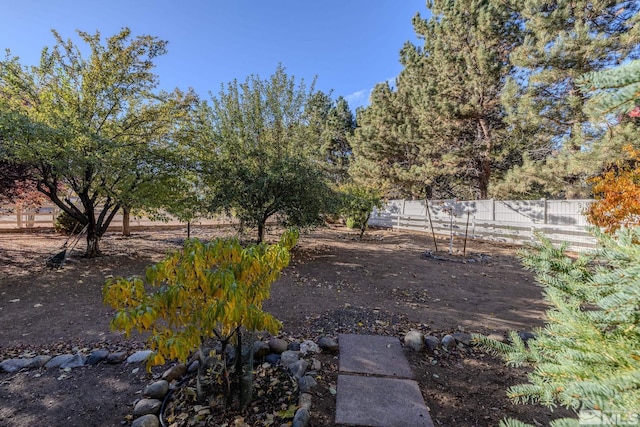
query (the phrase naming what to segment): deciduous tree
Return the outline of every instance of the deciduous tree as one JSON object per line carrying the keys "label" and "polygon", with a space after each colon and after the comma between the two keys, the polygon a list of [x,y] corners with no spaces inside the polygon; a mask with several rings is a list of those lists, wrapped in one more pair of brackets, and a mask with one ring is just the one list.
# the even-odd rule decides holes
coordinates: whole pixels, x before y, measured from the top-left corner
{"label": "deciduous tree", "polygon": [[135,193],[145,182],[149,183],[164,170],[163,150],[169,146],[180,116],[189,109],[194,99],[191,94],[154,92],[159,81],[152,72],[156,58],[165,53],[167,43],[150,36],[132,37],[130,29],[125,29],[103,41],[100,34],[77,33],[86,48],[64,39],[54,31],[56,46],[44,49],[38,66],[26,67],[10,54],[0,62],[0,137],[4,142],[10,161],[28,164],[34,169],[38,189],[59,207],[87,227],[87,257],[100,254],[99,241],[121,206],[135,207]]}

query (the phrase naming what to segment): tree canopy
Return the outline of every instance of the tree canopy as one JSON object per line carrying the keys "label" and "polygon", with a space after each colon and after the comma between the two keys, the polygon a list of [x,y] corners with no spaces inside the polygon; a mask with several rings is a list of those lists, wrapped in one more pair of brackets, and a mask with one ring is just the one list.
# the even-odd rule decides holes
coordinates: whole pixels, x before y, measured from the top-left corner
{"label": "tree canopy", "polygon": [[155,91],[158,84],[157,76],[152,73],[155,59],[166,52],[166,42],[150,36],[132,37],[130,29],[126,28],[103,41],[100,33],[92,34],[79,31],[78,35],[86,48],[64,39],[55,31],[56,46],[43,49],[40,64],[32,67],[23,66],[17,57],[8,54],[0,63],[0,134],[7,160],[31,166],[38,189],[60,208],[87,227],[87,256],[100,254],[99,240],[122,205],[132,207],[141,199],[134,194],[168,170],[166,152],[171,149],[172,136],[195,99],[192,94],[179,92],[169,93]]}

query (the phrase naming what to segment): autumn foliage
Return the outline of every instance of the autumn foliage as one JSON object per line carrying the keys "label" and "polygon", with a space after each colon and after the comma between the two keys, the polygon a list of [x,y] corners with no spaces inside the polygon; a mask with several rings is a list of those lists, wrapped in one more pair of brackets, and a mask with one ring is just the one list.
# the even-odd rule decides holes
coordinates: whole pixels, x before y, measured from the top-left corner
{"label": "autumn foliage", "polygon": [[[163,260],[147,269],[145,278],[113,278],[106,283],[103,291],[104,302],[117,310],[111,324],[114,329],[123,330],[127,336],[135,329],[141,332],[150,332],[148,343],[154,354],[148,361],[148,367],[174,359],[185,361],[195,352],[201,363],[198,385],[212,359],[219,359],[219,377],[214,380],[224,385],[223,392],[227,399],[231,397],[232,375],[237,382],[243,375],[241,365],[237,365],[234,372],[230,371],[227,356],[227,344],[235,344],[238,356],[242,351],[242,331],[268,331],[275,335],[282,324],[270,314],[262,310],[262,302],[269,298],[271,285],[290,261],[290,249],[297,243],[298,231],[291,230],[284,233],[278,243],[269,245],[262,243],[244,248],[236,239],[217,239],[206,243],[195,239],[186,240],[183,249],[170,254]],[[217,352],[205,347],[209,340],[218,341],[220,348]],[[199,384],[198,389],[199,400],[205,398]]]}
{"label": "autumn foliage", "polygon": [[593,185],[593,191],[596,201],[587,209],[586,214],[589,222],[602,228],[607,233],[614,233],[618,228],[640,225],[640,151],[628,146],[624,149],[628,155],[626,159],[610,166],[604,173],[590,180]]}

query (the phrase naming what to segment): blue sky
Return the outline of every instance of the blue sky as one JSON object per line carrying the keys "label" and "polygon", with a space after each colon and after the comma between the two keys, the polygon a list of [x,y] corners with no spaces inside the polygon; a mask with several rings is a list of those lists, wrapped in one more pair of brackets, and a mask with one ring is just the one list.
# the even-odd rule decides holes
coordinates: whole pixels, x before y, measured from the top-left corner
{"label": "blue sky", "polygon": [[218,94],[221,84],[237,79],[241,81],[250,74],[258,74],[263,80],[272,74],[280,62],[285,66],[288,74],[309,83],[317,76],[317,88],[324,91],[333,90],[333,97],[346,96],[352,109],[367,103],[369,93],[375,84],[396,77],[400,71],[399,52],[406,40],[417,42],[410,20],[418,12],[427,17],[426,0],[321,0],[310,2],[299,0],[252,1],[248,0],[188,0],[180,1],[127,0],[98,1],[84,0],[21,0],[3,5],[0,21],[0,49],[10,48],[12,53],[20,57],[23,64],[37,65],[41,49],[54,43],[50,29],[55,29],[65,38],[75,38],[77,29],[93,33],[98,29],[104,37],[116,33],[123,27],[131,28],[134,35],[149,34],[169,41],[168,54],[158,59],[157,71],[163,89],[192,87],[201,95],[208,98],[209,91]]}

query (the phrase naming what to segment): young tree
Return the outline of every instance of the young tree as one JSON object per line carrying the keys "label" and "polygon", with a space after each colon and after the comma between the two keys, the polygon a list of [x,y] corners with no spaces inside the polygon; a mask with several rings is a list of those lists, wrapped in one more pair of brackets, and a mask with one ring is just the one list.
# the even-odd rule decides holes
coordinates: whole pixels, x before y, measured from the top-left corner
{"label": "young tree", "polygon": [[179,127],[178,119],[190,108],[194,98],[191,94],[154,92],[158,82],[152,71],[155,59],[166,52],[166,43],[150,36],[131,37],[131,31],[126,28],[103,42],[101,35],[78,32],[79,37],[87,46],[88,58],[83,56],[83,49],[70,40],[65,40],[55,31],[56,44],[52,49],[44,48],[39,66],[27,67],[21,65],[18,58],[8,55],[0,64],[0,137],[4,142],[9,161],[28,164],[32,167],[38,190],[64,211],[87,227],[87,257],[100,254],[99,241],[121,206],[135,207],[135,192],[143,183],[148,182],[163,171],[164,161],[161,151],[170,145],[173,132]]}
{"label": "young tree", "polygon": [[[276,334],[282,324],[270,314],[262,311],[262,302],[269,297],[271,285],[279,276],[281,270],[288,265],[290,258],[289,252],[297,242],[298,232],[291,230],[282,235],[279,243],[271,245],[260,244],[243,248],[237,240],[219,239],[206,243],[193,239],[186,241],[183,249],[170,254],[162,261],[148,268],[146,274],[146,284],[156,289],[153,293],[147,292],[142,278],[112,278],[103,286],[104,302],[117,310],[112,322],[112,328],[124,330],[127,336],[135,329],[144,332],[151,332],[148,342],[155,355],[148,362],[149,367],[163,363],[168,359],[178,359],[184,362],[196,351],[200,360],[200,368],[198,372],[198,400],[204,402],[207,396],[202,381],[211,357],[210,350],[204,348],[208,339],[216,339],[222,344],[218,356],[222,358],[220,379],[227,404],[230,400],[233,381],[228,368],[226,346],[231,343],[238,345],[236,356],[240,362],[242,355],[242,329],[249,331],[267,331]],[[241,386],[242,371],[241,364],[236,364],[235,376],[238,381],[238,392],[241,398],[246,395]]]}
{"label": "young tree", "polygon": [[213,99],[209,113],[210,133],[195,141],[200,148],[199,160],[208,189],[212,210],[226,210],[233,214],[245,225],[258,228],[258,242],[263,241],[266,222],[276,215],[285,225],[301,227],[323,223],[323,214],[332,209],[331,202],[333,194],[327,183],[323,170],[323,156],[320,141],[321,129],[316,128],[322,123],[309,121],[308,108],[314,91],[306,87],[303,80],[297,85],[294,78],[287,75],[283,67],[279,66],[274,74],[267,81],[251,75],[243,84],[232,82]]}
{"label": "young tree", "polygon": [[356,228],[360,230],[359,238],[361,239],[368,227],[368,222],[374,208],[380,209],[383,207],[382,198],[377,190],[353,184],[344,184],[340,189],[341,195],[341,201],[340,212],[349,228]]}

